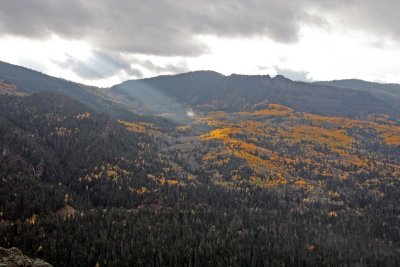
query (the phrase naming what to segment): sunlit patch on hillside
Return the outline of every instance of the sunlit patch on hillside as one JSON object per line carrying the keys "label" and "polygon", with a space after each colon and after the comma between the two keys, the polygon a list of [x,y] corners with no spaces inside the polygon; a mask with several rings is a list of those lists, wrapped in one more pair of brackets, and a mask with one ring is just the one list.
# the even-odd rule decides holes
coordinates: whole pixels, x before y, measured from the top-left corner
{"label": "sunlit patch on hillside", "polygon": [[238,128],[228,128],[217,129],[212,131],[208,134],[201,136],[202,140],[219,140],[223,142],[226,146],[228,152],[232,155],[242,159],[246,160],[251,168],[257,172],[264,172],[270,169],[276,169],[276,166],[268,159],[273,153],[265,148],[259,147],[251,143],[246,142],[233,137],[235,135],[244,133]]}
{"label": "sunlit patch on hillside", "polygon": [[263,179],[257,176],[251,176],[250,179],[254,185],[255,185],[263,189],[272,189],[278,186],[283,185],[281,186],[287,185],[288,181],[283,177],[278,177],[275,179]]}
{"label": "sunlit patch on hillside", "polygon": [[390,128],[382,133],[382,136],[385,143],[389,145],[400,146],[400,127],[390,127]]}
{"label": "sunlit patch on hillside", "polygon": [[126,127],[129,131],[139,133],[143,133],[153,135],[160,135],[160,130],[159,132],[157,128],[153,123],[145,122],[129,122],[121,120],[118,120],[119,123]]}
{"label": "sunlit patch on hillside", "polygon": [[17,86],[11,83],[10,83],[3,81],[0,80],[0,95],[10,95],[21,96],[25,96],[26,94],[20,91]]}
{"label": "sunlit patch on hillside", "polygon": [[304,141],[317,143],[322,145],[326,145],[331,148],[341,147],[348,148],[351,146],[354,141],[352,137],[348,136],[345,131],[341,130],[335,130],[325,129],[320,127],[305,125],[299,125],[280,130],[282,136],[289,139],[288,143],[293,142],[300,142]]}

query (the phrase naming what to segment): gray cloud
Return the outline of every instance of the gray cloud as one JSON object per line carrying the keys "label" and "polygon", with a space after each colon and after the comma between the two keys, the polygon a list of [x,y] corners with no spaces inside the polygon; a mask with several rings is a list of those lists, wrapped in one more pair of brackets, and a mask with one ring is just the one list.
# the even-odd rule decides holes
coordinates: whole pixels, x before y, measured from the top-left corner
{"label": "gray cloud", "polygon": [[160,66],[155,64],[149,60],[135,60],[140,66],[155,73],[165,73],[174,74],[186,72],[190,71],[190,70],[185,61],[178,62],[177,64],[168,64],[164,66]]}
{"label": "gray cloud", "polygon": [[101,49],[132,53],[163,55],[194,56],[207,52],[206,44],[199,42],[196,36],[200,34],[212,34],[220,36],[243,36],[266,35],[275,40],[286,43],[295,42],[298,38],[298,31],[301,23],[314,21],[316,16],[309,16],[302,6],[306,0],[296,1],[256,0],[213,0],[191,1],[167,0],[163,1],[153,0],[144,1],[140,0],[123,0],[119,1],[97,0],[70,0],[66,1],[44,0],[18,0],[8,1],[2,0],[0,14],[0,33],[24,36],[32,38],[45,38],[53,33],[69,39],[86,40]]}
{"label": "gray cloud", "polygon": [[57,60],[51,61],[62,68],[71,70],[83,79],[91,80],[108,78],[120,73],[123,72],[128,76],[132,78],[142,78],[143,74],[141,70],[148,70],[154,73],[161,74],[172,74],[188,72],[189,68],[185,61],[181,60],[175,64],[158,65],[149,60],[145,60],[139,59],[133,56],[122,54],[124,53],[110,52],[95,51],[84,59],[78,59],[66,54],[66,59],[61,61]]}
{"label": "gray cloud", "polygon": [[284,69],[276,68],[277,74],[282,75],[292,80],[297,81],[310,81],[310,79],[308,77],[309,72],[303,71],[296,71],[288,69]]}
{"label": "gray cloud", "polygon": [[265,0],[212,0],[190,1],[168,0],[163,1],[153,0],[122,0],[118,1],[100,0],[70,0],[66,1],[46,0],[0,0],[0,34],[8,34],[40,38],[44,38],[54,33],[67,38],[87,40],[99,48],[124,52],[163,55],[175,55],[194,56],[207,52],[207,46],[196,39],[196,34],[212,34],[220,36],[244,36],[265,35],[277,41],[287,43],[296,42],[299,37],[299,28],[304,24],[314,24],[323,25],[327,23],[323,18],[327,16],[333,16],[351,29],[355,27],[400,37],[399,21],[397,12],[400,8],[400,2],[396,0],[340,0],[336,1],[324,0],[305,0],[287,1]]}
{"label": "gray cloud", "polygon": [[[185,57],[198,56],[208,52],[207,44],[198,39],[198,35],[207,34],[223,37],[237,37],[242,38],[262,36],[284,43],[295,43],[300,37],[300,28],[305,25],[315,25],[329,30],[338,27],[347,31],[365,31],[375,35],[378,41],[372,44],[379,48],[381,39],[391,39],[400,40],[400,31],[398,15],[400,8],[400,0],[297,0],[293,1],[261,0],[207,0],[191,1],[169,0],[121,0],[117,1],[101,0],[11,0],[0,0],[0,36],[5,35],[21,36],[36,39],[47,39],[54,34],[70,40],[81,40],[89,42],[96,52],[90,60],[70,58],[58,64],[70,69],[82,77],[89,79],[107,78],[123,70],[130,76],[141,77],[140,69],[144,68],[159,73],[174,73],[189,70],[185,64],[158,66],[149,61],[140,61],[122,55],[132,55],[136,54]],[[139,65],[133,68],[130,63]]]}
{"label": "gray cloud", "polygon": [[123,71],[128,75],[138,78],[142,77],[141,71],[136,68],[132,67],[130,62],[125,57],[118,53],[107,53],[99,51],[92,52],[94,53],[84,60],[75,58],[67,54],[67,59],[63,61],[52,61],[56,64],[63,68],[69,69],[71,70],[82,78],[91,80],[111,77]]}
{"label": "gray cloud", "polygon": [[[332,9],[326,12],[331,14],[334,18],[349,30],[361,30],[375,35],[379,38],[388,37],[398,40],[400,39],[400,32],[399,21],[400,23],[398,12],[400,9],[400,2],[396,0],[350,0],[346,1],[344,0],[332,1],[337,3],[331,3]],[[329,0],[322,1],[326,4]]]}
{"label": "gray cloud", "polygon": [[305,0],[287,1],[265,0],[212,0],[190,1],[168,0],[163,1],[153,0],[122,0],[118,1],[100,0],[70,0],[66,1],[46,0],[0,0],[0,34],[7,34],[38,38],[46,38],[53,33],[69,39],[85,40],[102,50],[159,55],[196,56],[207,52],[207,45],[198,41],[195,37],[199,34],[209,34],[232,37],[242,37],[259,35],[266,36],[279,42],[292,43],[298,40],[300,27],[305,24],[327,25],[326,17],[333,17],[350,29],[355,28],[386,34],[396,38],[400,37],[400,30],[397,12],[400,8],[400,2],[396,0],[340,0],[336,1],[324,0]]}

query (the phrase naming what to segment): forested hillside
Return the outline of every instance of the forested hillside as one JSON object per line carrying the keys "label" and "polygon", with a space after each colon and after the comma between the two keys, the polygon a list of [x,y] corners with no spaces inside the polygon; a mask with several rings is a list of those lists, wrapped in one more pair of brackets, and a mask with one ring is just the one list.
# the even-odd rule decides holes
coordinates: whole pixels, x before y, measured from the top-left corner
{"label": "forested hillside", "polygon": [[[400,266],[400,122],[397,113],[371,94],[332,86],[323,87],[294,82],[282,78],[232,76],[226,77],[211,71],[127,82],[129,87],[114,86],[107,96],[92,94],[93,98],[108,99],[112,105],[100,110],[71,90],[66,93],[55,90],[20,90],[24,86],[29,87],[30,77],[19,76],[2,82],[0,99],[0,247],[16,246],[32,258],[38,257],[55,266],[373,266]],[[126,99],[118,99],[117,94],[122,94]],[[140,116],[131,110],[146,113]]]}
{"label": "forested hillside", "polygon": [[[35,213],[48,213],[64,207],[65,202],[86,207],[101,206],[125,206],[138,204],[128,204],[139,196],[131,192],[139,189],[144,185],[152,182],[147,180],[147,173],[165,174],[161,171],[165,164],[158,159],[154,143],[150,137],[130,132],[117,122],[104,115],[100,115],[68,97],[56,93],[40,92],[28,97],[16,97],[12,96],[0,98],[1,130],[1,175],[3,179],[3,206],[5,219],[25,218]],[[31,191],[35,186],[38,190]]]}

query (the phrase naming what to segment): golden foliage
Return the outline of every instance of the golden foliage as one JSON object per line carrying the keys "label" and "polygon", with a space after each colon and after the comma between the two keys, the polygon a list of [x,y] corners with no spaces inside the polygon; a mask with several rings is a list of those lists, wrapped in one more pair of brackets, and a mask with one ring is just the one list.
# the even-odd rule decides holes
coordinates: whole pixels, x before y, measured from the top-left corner
{"label": "golden foliage", "polygon": [[127,122],[120,120],[118,120],[118,122],[125,126],[129,131],[141,133],[145,133],[146,131],[146,130],[145,126],[139,123]]}
{"label": "golden foliage", "polygon": [[389,145],[400,146],[400,127],[387,127],[390,129],[388,129],[381,134],[385,143]]}
{"label": "golden foliage", "polygon": [[201,137],[203,140],[207,140],[218,139],[222,141],[229,139],[230,139],[230,135],[240,133],[240,130],[238,129],[232,128],[226,127],[228,128],[217,129],[210,132],[209,134],[201,136]]}
{"label": "golden foliage", "polygon": [[383,140],[387,145],[400,146],[400,127],[394,125],[394,123],[388,120],[389,116],[385,115],[378,117],[369,116],[370,121],[365,121],[346,118],[336,117],[319,116],[319,115],[305,113],[304,118],[309,120],[314,123],[326,123],[346,129],[353,128],[368,128],[373,130],[379,133]]}
{"label": "golden foliage", "polygon": [[338,215],[336,211],[331,211],[328,213],[328,217],[333,218],[339,217],[338,216]]}
{"label": "golden foliage", "polygon": [[263,180],[262,178],[255,176],[251,176],[250,179],[254,185],[264,189],[269,189],[274,188],[280,185],[286,185],[288,182],[285,178],[281,177],[275,178],[277,179]]}
{"label": "golden foliage", "polygon": [[292,114],[293,113],[293,109],[290,108],[279,104],[270,104],[268,107],[268,109],[256,111],[254,112],[253,113],[254,116],[286,116],[286,117]]}
{"label": "golden foliage", "polygon": [[[230,163],[232,157],[243,159],[254,173],[249,182],[262,188],[274,187],[281,184],[286,184],[312,192],[324,186],[318,179],[335,178],[342,181],[348,179],[354,175],[366,174],[379,171],[379,175],[383,177],[400,177],[400,164],[383,163],[380,158],[364,149],[360,149],[366,137],[374,136],[371,141],[381,140],[387,145],[400,145],[400,127],[390,120],[388,116],[372,116],[361,120],[338,117],[332,117],[300,112],[296,112],[292,109],[281,105],[270,104],[267,109],[250,112],[238,112],[229,114],[222,112],[212,113],[201,121],[214,129],[200,137],[203,141],[218,140],[222,142],[223,148],[214,149],[203,156],[203,160],[219,166]],[[300,168],[316,181],[311,183],[299,176],[298,171]],[[223,181],[224,185],[236,180],[231,173],[231,181]],[[277,177],[275,180],[266,177]]]}
{"label": "golden foliage", "polygon": [[287,129],[286,131],[284,130],[281,131],[281,135],[295,142],[299,142],[303,141],[314,142],[320,144],[324,144],[330,147],[349,147],[354,141],[352,137],[348,136],[344,130],[335,130],[325,129],[320,127],[305,125],[298,126],[294,126]]}
{"label": "golden foliage", "polygon": [[253,116],[258,117],[262,116],[281,117],[288,117],[292,115],[294,111],[290,108],[279,104],[269,104],[267,109],[257,110],[253,112],[237,112],[233,114],[233,115],[245,117]]}
{"label": "golden foliage", "polygon": [[126,127],[126,129],[132,132],[142,133],[155,136],[159,136],[161,134],[160,131],[159,132],[157,128],[153,123],[145,122],[129,122],[121,120],[118,120],[119,123]]}
{"label": "golden foliage", "polygon": [[242,133],[241,129],[235,128],[228,128],[217,129],[212,131],[208,134],[201,136],[202,140],[219,140],[223,142],[227,147],[228,151],[235,156],[242,159],[246,160],[251,168],[258,172],[261,172],[267,169],[271,169],[275,168],[271,161],[261,158],[262,154],[263,155],[273,154],[265,148],[262,148],[250,143],[236,139],[230,136]]}
{"label": "golden foliage", "polygon": [[302,179],[300,179],[296,181],[295,180],[294,185],[297,187],[303,188],[307,190],[311,190],[312,189],[312,185],[306,180]]}
{"label": "golden foliage", "polygon": [[202,157],[202,161],[205,162],[211,162],[216,165],[219,166],[229,163],[230,159],[230,158],[226,152],[225,151],[219,152],[213,151],[209,151]]}
{"label": "golden foliage", "polygon": [[177,185],[178,183],[178,181],[176,180],[171,180],[173,179],[170,180],[163,177],[159,179],[161,180],[160,181],[161,185],[166,185],[164,184],[173,185]]}
{"label": "golden foliage", "polygon": [[36,224],[38,219],[38,215],[36,214],[32,214],[32,215],[31,217],[27,219],[27,222],[32,225],[35,225]]}
{"label": "golden foliage", "polygon": [[[87,174],[83,178],[83,180],[90,182],[94,180],[97,180],[102,178],[106,178],[112,180],[117,183],[121,182],[120,181],[120,175],[124,175],[127,176],[132,174],[128,171],[116,165],[112,165],[108,163],[105,163],[107,164],[101,166],[100,168],[96,167],[94,169],[91,173]],[[82,178],[79,179],[82,180]]]}
{"label": "golden foliage", "polygon": [[7,95],[24,96],[28,95],[27,94],[20,91],[19,90],[17,86],[13,84],[6,82],[0,82],[0,94]]}
{"label": "golden foliage", "polygon": [[310,244],[308,245],[307,246],[307,251],[309,252],[313,252],[315,249],[315,245]]}

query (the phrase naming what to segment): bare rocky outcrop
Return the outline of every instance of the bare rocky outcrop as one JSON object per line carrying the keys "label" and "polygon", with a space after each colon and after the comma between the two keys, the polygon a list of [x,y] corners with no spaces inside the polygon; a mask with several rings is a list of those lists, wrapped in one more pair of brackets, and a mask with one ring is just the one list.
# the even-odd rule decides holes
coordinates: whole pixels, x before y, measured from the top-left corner
{"label": "bare rocky outcrop", "polygon": [[53,267],[50,264],[40,259],[31,259],[25,255],[18,249],[14,247],[9,249],[7,249],[0,247],[0,267]]}

